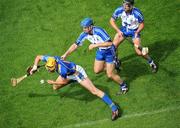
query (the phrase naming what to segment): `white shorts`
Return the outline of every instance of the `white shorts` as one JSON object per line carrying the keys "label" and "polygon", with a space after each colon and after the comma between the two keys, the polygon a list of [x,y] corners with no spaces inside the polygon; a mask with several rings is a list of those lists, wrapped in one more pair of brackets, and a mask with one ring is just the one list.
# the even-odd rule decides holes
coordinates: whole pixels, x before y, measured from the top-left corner
{"label": "white shorts", "polygon": [[79,83],[86,78],[87,78],[87,75],[85,71],[81,66],[77,65],[76,66],[76,71],[79,73],[67,76],[67,79],[74,80],[78,81]]}

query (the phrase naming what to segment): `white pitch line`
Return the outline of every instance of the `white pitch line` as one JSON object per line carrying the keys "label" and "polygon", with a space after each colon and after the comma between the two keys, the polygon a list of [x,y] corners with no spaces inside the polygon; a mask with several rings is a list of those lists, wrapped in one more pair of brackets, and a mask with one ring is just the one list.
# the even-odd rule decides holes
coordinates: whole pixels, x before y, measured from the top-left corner
{"label": "white pitch line", "polygon": [[[170,107],[162,109],[149,112],[137,113],[126,115],[123,116],[118,119],[120,120],[129,118],[140,117],[148,115],[152,115],[161,113],[169,111],[172,111],[180,109],[180,106],[176,106],[178,107]],[[108,118],[100,120],[93,121],[89,121],[81,123],[73,124],[62,127],[63,128],[76,128],[84,126],[88,126],[100,123],[107,122],[105,121],[110,121],[110,119],[106,119]]]}

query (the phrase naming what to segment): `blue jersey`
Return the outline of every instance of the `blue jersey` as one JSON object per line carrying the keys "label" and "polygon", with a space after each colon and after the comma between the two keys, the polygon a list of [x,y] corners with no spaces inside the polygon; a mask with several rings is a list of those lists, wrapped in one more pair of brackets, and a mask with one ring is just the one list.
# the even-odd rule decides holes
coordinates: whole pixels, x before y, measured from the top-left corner
{"label": "blue jersey", "polygon": [[119,7],[115,10],[115,11],[112,16],[113,19],[116,20],[119,18],[121,18],[122,22],[122,26],[127,28],[128,29],[134,30],[138,28],[140,23],[141,23],[145,20],[144,19],[143,15],[139,9],[134,7],[130,13],[131,14],[127,14],[124,10],[124,8],[125,7],[121,6]]}
{"label": "blue jersey", "polygon": [[[94,44],[107,42],[111,40],[110,36],[109,36],[105,30],[99,27],[95,26],[92,28],[92,35],[84,32],[82,32],[76,41],[76,43],[78,46],[83,44],[83,43],[86,39],[90,41],[90,42]],[[111,47],[109,47],[98,47],[101,49],[107,49]]]}
{"label": "blue jersey", "polygon": [[[60,59],[61,58],[57,56],[53,56],[54,57],[57,63],[56,68],[56,72],[62,77],[66,79],[67,77],[68,76],[74,74],[76,71],[76,64],[72,62],[65,61]],[[42,57],[42,61],[47,62],[48,58],[51,57],[53,57],[51,56],[45,55]]]}

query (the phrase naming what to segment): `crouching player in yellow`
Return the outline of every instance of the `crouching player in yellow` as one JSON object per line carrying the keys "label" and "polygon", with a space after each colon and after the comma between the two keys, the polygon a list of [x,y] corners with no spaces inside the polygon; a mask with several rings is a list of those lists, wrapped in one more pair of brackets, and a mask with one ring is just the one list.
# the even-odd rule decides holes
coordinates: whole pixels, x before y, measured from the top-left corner
{"label": "crouching player in yellow", "polygon": [[88,77],[84,69],[80,66],[75,64],[75,63],[62,60],[59,56],[37,55],[35,59],[33,68],[32,69],[30,72],[30,74],[34,74],[32,73],[37,70],[37,66],[40,61],[46,62],[45,66],[48,71],[51,72],[57,72],[59,75],[57,79],[55,80],[47,80],[48,84],[49,84],[53,85],[53,89],[56,90],[57,90],[66,85],[67,85],[70,80],[75,80],[82,86],[92,93],[92,94],[97,96],[100,98],[111,108],[112,112],[112,121],[116,120],[119,116],[119,110],[118,106],[113,103],[113,102],[109,97],[109,96],[102,91],[95,87],[95,86],[92,82]]}

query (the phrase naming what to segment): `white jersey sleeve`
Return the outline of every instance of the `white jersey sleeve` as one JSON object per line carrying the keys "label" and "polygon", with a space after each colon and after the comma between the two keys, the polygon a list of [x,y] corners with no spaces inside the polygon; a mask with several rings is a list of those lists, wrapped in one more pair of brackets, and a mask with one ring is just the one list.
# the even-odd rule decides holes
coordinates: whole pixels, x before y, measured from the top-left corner
{"label": "white jersey sleeve", "polygon": [[121,13],[122,14],[124,10],[123,6],[121,6],[117,8],[114,12],[112,16],[113,19],[116,20],[120,17],[121,17]]}
{"label": "white jersey sleeve", "polygon": [[76,43],[78,46],[83,45],[84,40],[85,40],[88,34],[84,32],[82,32],[79,36],[76,41]]}

